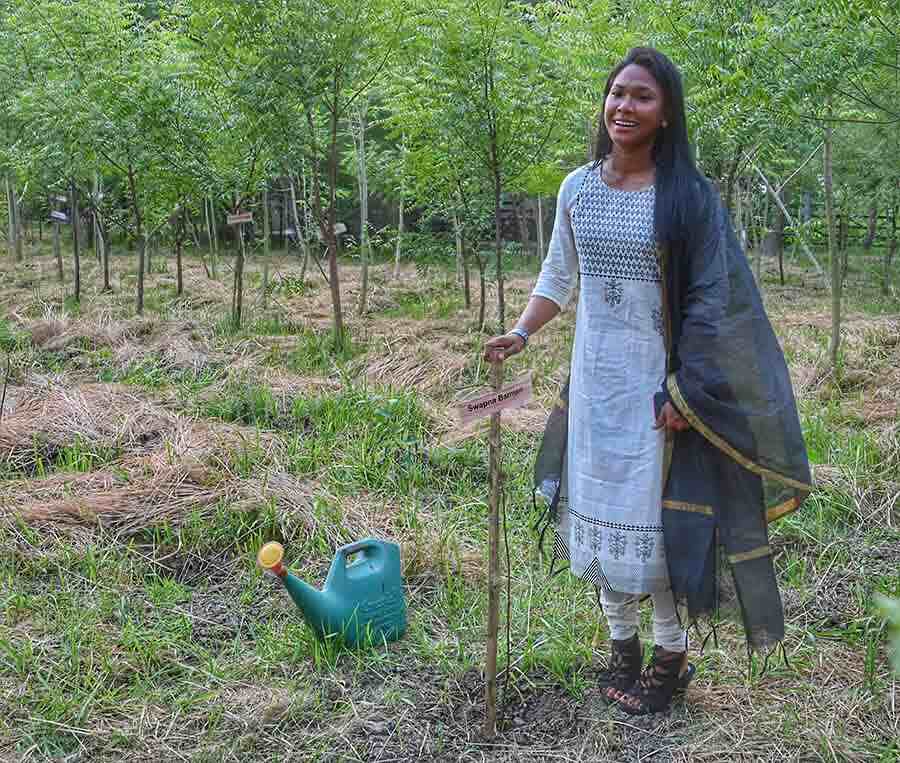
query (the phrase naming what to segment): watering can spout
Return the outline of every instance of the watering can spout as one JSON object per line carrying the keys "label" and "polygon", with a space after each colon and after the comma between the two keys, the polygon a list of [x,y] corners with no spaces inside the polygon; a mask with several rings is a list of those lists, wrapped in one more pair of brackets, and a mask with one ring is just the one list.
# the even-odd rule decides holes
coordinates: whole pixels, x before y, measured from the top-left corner
{"label": "watering can spout", "polygon": [[290,597],[300,610],[304,618],[315,627],[325,619],[325,595],[296,576],[291,574],[283,564],[284,549],[278,542],[268,542],[260,549],[257,556],[258,564],[265,570],[269,571],[279,578]]}

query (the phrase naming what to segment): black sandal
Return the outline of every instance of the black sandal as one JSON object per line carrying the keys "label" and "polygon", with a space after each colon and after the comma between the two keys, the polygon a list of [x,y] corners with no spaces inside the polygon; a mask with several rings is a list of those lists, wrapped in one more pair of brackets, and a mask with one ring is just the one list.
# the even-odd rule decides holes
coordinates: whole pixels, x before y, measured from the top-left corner
{"label": "black sandal", "polygon": [[620,707],[630,715],[645,715],[662,712],[668,709],[675,694],[685,690],[696,672],[695,666],[689,662],[684,671],[679,672],[685,656],[685,652],[669,652],[656,645],[652,661],[632,686],[617,697]]}
{"label": "black sandal", "polygon": [[619,640],[611,640],[612,647],[609,661],[607,667],[597,675],[597,681],[602,694],[607,700],[615,701],[615,695],[626,691],[633,686],[640,676],[643,654],[639,638],[636,633],[631,639]]}

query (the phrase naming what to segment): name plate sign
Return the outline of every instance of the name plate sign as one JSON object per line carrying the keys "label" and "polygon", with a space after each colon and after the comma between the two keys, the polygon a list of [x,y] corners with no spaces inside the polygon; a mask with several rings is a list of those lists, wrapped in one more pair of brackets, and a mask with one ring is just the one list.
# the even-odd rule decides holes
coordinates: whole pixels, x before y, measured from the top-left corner
{"label": "name plate sign", "polygon": [[252,222],[253,217],[251,212],[239,212],[227,215],[227,225],[238,225]]}
{"label": "name plate sign", "polygon": [[528,374],[496,391],[492,391],[456,404],[456,408],[462,425],[466,425],[475,420],[489,416],[504,410],[519,408],[527,404],[532,398],[532,376]]}

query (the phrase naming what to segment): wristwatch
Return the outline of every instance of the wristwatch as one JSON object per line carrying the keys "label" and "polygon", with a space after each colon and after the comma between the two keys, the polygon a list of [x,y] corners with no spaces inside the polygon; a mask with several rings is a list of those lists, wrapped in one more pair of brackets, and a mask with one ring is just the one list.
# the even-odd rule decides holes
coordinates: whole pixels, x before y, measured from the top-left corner
{"label": "wristwatch", "polygon": [[523,342],[523,347],[527,345],[529,338],[529,334],[526,330],[517,327],[513,329],[508,333],[514,334],[522,338]]}

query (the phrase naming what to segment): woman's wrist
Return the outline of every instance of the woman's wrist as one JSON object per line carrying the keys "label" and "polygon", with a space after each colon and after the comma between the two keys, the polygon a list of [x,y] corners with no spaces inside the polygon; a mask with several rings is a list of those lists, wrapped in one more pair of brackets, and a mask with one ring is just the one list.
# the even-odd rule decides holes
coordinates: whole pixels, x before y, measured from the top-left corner
{"label": "woman's wrist", "polygon": [[521,327],[517,326],[510,331],[509,334],[517,336],[522,339],[523,344],[523,348],[527,345],[530,335],[528,331]]}

